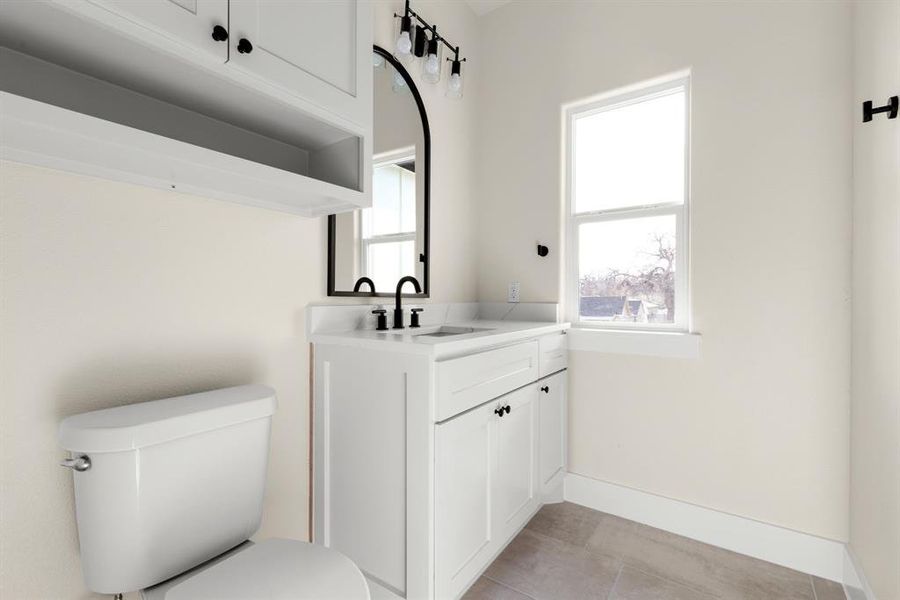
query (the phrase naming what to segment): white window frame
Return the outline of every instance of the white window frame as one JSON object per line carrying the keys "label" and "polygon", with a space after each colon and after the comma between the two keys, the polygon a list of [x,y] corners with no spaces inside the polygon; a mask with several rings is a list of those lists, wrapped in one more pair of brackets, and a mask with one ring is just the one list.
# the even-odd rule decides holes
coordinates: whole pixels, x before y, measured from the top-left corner
{"label": "white window frame", "polygon": [[[368,271],[368,260],[369,248],[373,245],[409,241],[415,242],[417,238],[417,232],[415,228],[410,232],[403,232],[390,234],[378,235],[367,238],[363,237],[362,223],[363,219],[358,219],[358,230],[357,234],[360,241],[360,270],[367,275],[371,275]],[[411,146],[373,156],[373,173],[376,168],[387,165],[392,165],[412,159],[415,160],[415,147]]]}
{"label": "white window frame", "polygon": [[[565,212],[567,248],[565,291],[567,316],[574,326],[587,329],[597,329],[687,333],[691,331],[690,262],[690,74],[681,73],[676,76],[656,80],[652,83],[616,91],[585,101],[569,105],[564,108],[565,146]],[[657,97],[668,95],[682,89],[685,95],[684,178],[683,204],[667,203],[601,210],[579,213],[574,213],[574,145],[573,126],[575,119],[619,108]],[[639,323],[624,321],[600,321],[582,320],[580,313],[579,248],[578,232],[581,225],[588,223],[621,220],[662,215],[676,215],[675,305],[674,323]]]}

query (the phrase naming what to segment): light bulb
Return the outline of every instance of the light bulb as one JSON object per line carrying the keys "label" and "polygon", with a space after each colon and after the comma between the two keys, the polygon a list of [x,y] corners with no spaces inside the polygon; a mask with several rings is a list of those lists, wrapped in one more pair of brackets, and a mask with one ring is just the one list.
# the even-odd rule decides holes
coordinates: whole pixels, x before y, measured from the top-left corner
{"label": "light bulb", "polygon": [[396,92],[401,91],[405,89],[407,85],[405,80],[402,75],[398,72],[394,70],[394,77],[392,89]]}
{"label": "light bulb", "polygon": [[396,43],[396,49],[397,53],[403,55],[407,55],[411,52],[412,46],[412,42],[408,31],[402,31],[399,36]]}
{"label": "light bulb", "polygon": [[430,54],[426,60],[425,66],[425,70],[428,74],[433,75],[438,74],[440,68],[440,64],[438,58],[436,54]]}
{"label": "light bulb", "polygon": [[460,74],[454,72],[451,76],[448,82],[448,90],[454,93],[458,93],[461,89],[462,85]]}

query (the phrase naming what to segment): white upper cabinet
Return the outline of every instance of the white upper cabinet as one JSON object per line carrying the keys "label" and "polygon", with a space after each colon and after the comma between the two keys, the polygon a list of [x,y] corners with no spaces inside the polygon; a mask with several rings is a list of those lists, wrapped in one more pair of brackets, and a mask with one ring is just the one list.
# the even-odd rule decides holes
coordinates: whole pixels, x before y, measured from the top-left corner
{"label": "white upper cabinet", "polygon": [[56,0],[48,2],[0,2],[0,86],[5,134],[0,140],[0,158],[207,196],[308,216],[337,213],[371,206],[372,115],[372,3],[364,0]]}
{"label": "white upper cabinet", "polygon": [[229,0],[90,0],[90,2],[114,14],[133,19],[162,37],[169,38],[174,44],[183,45],[191,49],[206,53],[223,63],[227,61],[229,44],[227,38],[229,23]]}
{"label": "white upper cabinet", "polygon": [[357,122],[371,121],[372,89],[371,37],[372,21],[372,5],[364,0],[309,0],[301,2],[289,2],[273,0],[230,0],[230,64],[250,74]]}

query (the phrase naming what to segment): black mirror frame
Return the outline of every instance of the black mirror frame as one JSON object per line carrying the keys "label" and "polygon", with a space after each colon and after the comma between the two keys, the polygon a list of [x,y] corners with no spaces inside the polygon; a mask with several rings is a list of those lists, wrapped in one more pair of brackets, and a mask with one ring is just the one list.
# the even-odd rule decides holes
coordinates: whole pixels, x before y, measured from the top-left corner
{"label": "black mirror frame", "polygon": [[[415,83],[406,69],[391,53],[378,45],[373,45],[373,52],[384,58],[404,79],[416,103],[422,123],[423,131],[423,156],[421,160],[424,188],[423,209],[424,213],[423,252],[419,257],[423,265],[422,293],[403,293],[401,297],[412,298],[428,298],[430,294],[430,211],[431,155],[431,140],[430,127],[424,103]],[[327,296],[354,297],[395,297],[395,291],[379,291],[375,293],[358,291],[336,291],[335,284],[336,215],[328,215]],[[417,171],[419,167],[419,158],[416,157]]]}

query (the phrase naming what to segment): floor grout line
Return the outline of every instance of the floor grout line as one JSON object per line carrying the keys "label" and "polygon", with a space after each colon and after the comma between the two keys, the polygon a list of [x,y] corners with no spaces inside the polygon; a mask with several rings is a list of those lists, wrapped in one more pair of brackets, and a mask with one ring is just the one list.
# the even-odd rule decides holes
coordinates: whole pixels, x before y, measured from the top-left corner
{"label": "floor grout line", "polygon": [[633,563],[623,560],[623,565],[628,567],[645,575],[659,579],[666,582],[702,595],[712,598],[720,598],[718,591],[714,593],[708,590],[682,580],[673,579],[659,572],[655,572],[646,568],[639,564]]}
{"label": "floor grout line", "polygon": [[615,591],[620,577],[625,567],[624,563],[621,563],[616,575],[611,586],[607,596],[607,600],[613,600],[613,595]]}
{"label": "floor grout line", "polygon": [[483,574],[482,577],[499,585],[533,600],[537,600],[529,594],[528,594],[523,591],[505,583],[497,580],[487,575]]}
{"label": "floor grout line", "polygon": [[814,582],[811,574],[808,575],[808,576],[810,584],[812,588],[813,594],[813,598],[814,600],[818,600],[817,593],[816,591]]}

